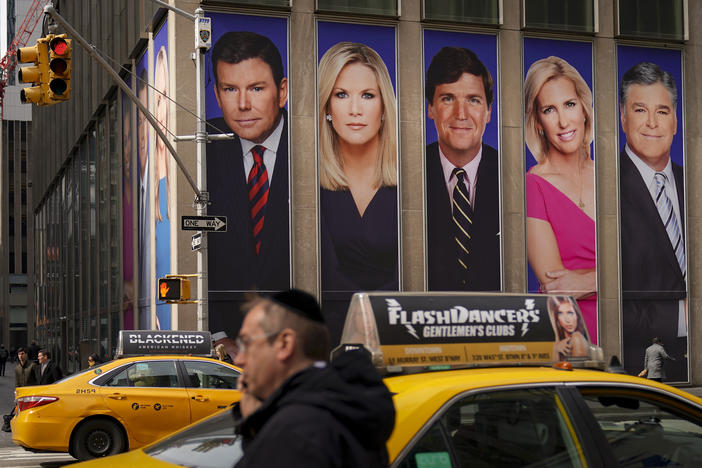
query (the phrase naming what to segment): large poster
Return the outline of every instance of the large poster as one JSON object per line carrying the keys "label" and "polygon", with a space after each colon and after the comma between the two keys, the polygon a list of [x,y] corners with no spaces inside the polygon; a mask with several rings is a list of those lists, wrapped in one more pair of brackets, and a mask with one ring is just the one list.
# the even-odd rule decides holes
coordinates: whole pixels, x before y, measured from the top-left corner
{"label": "large poster", "polygon": [[338,343],[351,296],[356,291],[399,290],[398,207],[398,180],[395,27],[317,22],[317,48],[319,62],[317,76],[318,102],[318,156],[320,187],[321,283],[323,309],[333,345]]}
{"label": "large poster", "polygon": [[497,58],[497,36],[442,31],[424,30],[424,57],[426,114],[425,133],[427,144],[425,158],[427,241],[427,286],[430,291],[497,291],[501,290],[500,167],[498,151]]}
{"label": "large poster", "polygon": [[687,298],[687,247],[685,227],[683,120],[682,105],[682,56],[680,50],[617,46],[617,65],[619,84],[620,130],[619,137],[621,152],[619,156],[623,363],[628,372],[637,373],[643,369],[648,348],[657,337],[669,355],[675,359],[665,362],[663,374],[647,376],[678,382],[688,381]]}
{"label": "large poster", "polygon": [[205,55],[207,133],[235,133],[235,139],[211,142],[207,147],[207,186],[210,196],[209,215],[227,216],[227,232],[208,233],[209,307],[209,327],[213,332],[224,331],[234,337],[243,321],[240,309],[252,289],[263,293],[290,288],[289,161],[288,139],[287,18],[211,13],[213,46]]}
{"label": "large poster", "polygon": [[[122,246],[123,296],[122,300],[123,320],[123,329],[128,330],[134,329],[134,308],[135,304],[134,277],[134,195],[134,185],[133,181],[134,169],[133,119],[135,106],[128,97],[126,93],[122,92],[121,100],[122,130],[122,230]],[[132,79],[126,79],[127,86],[131,86]]]}
{"label": "large poster", "polygon": [[526,225],[527,253],[530,272],[529,291],[571,295],[576,298],[592,342],[598,343],[596,240],[595,164],[593,154],[594,129],[592,44],[588,42],[562,41],[532,38],[524,38],[524,104],[525,108],[524,123],[526,154]]}
{"label": "large poster", "polygon": [[[156,254],[155,259],[155,277],[152,284],[157,284],[157,279],[171,273],[171,251],[170,247],[171,229],[171,223],[174,211],[174,202],[172,195],[172,183],[170,173],[172,158],[164,141],[156,135],[154,155],[154,217]],[[153,48],[155,55],[153,81],[154,105],[154,115],[162,131],[168,135],[170,131],[169,125],[170,109],[168,51],[168,24],[166,20],[153,40]],[[156,305],[156,329],[163,330],[171,330],[171,304],[159,302]]]}
{"label": "large poster", "polygon": [[[139,111],[137,115],[138,196],[139,209],[138,258],[139,264],[138,323],[138,329],[151,329],[151,306],[153,277],[151,273],[151,235],[152,231],[151,214],[152,187],[150,183],[149,166],[149,145],[148,138],[150,125],[143,113]],[[144,53],[136,64],[137,96],[141,103],[148,109],[148,54]]]}

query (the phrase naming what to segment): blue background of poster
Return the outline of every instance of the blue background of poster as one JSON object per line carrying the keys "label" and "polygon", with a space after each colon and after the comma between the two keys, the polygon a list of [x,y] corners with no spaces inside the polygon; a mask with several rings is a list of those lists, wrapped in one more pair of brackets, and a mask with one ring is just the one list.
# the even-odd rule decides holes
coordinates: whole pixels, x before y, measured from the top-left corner
{"label": "blue background of poster", "polygon": [[[154,190],[153,194],[154,210],[159,209],[163,218],[160,222],[154,217],[155,233],[156,270],[151,284],[157,284],[159,278],[171,273],[170,258],[171,254],[170,243],[170,232],[172,220],[168,218],[168,208],[162,204],[169,199],[167,194],[160,191],[167,189],[166,176],[162,185],[159,179],[156,166],[158,160],[157,157],[154,161]],[[161,47],[165,48],[167,63],[170,59],[168,44],[168,32],[169,24],[166,20],[159,31],[153,37],[153,62],[154,70],[152,82],[154,89],[154,107],[152,111],[157,116],[156,104],[159,100],[155,84],[156,70],[156,58]],[[158,329],[165,330],[171,329],[171,314],[172,308],[171,304],[157,301],[156,306],[157,325]],[[164,148],[166,152],[166,170],[174,163],[168,150]],[[155,205],[156,188],[159,187],[159,206]],[[155,155],[159,144],[156,140],[153,154]],[[159,138],[154,131],[155,139]],[[167,73],[167,83],[170,78]],[[167,103],[167,108],[171,108]]]}
{"label": "blue background of poster", "polygon": [[[586,42],[540,39],[536,38],[524,38],[524,63],[523,78],[525,78],[529,68],[535,61],[551,56],[556,56],[565,60],[577,70],[593,92],[593,108],[597,106],[596,98],[593,88],[592,43]],[[526,168],[527,170],[537,163],[525,144],[526,158]],[[591,155],[595,160],[594,148],[591,144]]]}
{"label": "blue background of poster", "polygon": [[319,61],[324,53],[332,46],[337,43],[343,41],[353,41],[369,46],[377,52],[384,62],[386,66],[394,88],[397,95],[396,76],[395,31],[394,27],[328,22],[319,21],[318,23],[318,53],[317,60]]}
{"label": "blue background of poster", "polygon": [[[497,37],[489,34],[475,34],[444,31],[424,30],[424,79],[432,58],[444,46],[464,47],[474,52],[489,71],[494,81],[493,90],[494,97],[492,105],[491,118],[486,127],[482,140],[489,145],[499,150],[498,120],[498,113],[499,109],[498,100],[499,93],[497,67]],[[435,124],[426,114],[427,104],[425,98],[425,133],[427,145],[437,141],[437,136]]]}
{"label": "blue background of poster", "polygon": [[[622,76],[631,67],[643,61],[655,63],[663,70],[668,72],[674,77],[678,95],[678,105],[676,110],[677,122],[677,133],[674,137],[671,147],[671,159],[679,165],[684,166],[683,144],[684,140],[682,109],[683,96],[681,62],[681,51],[677,50],[623,46],[619,45],[617,49],[617,99]],[[626,142],[626,137],[621,127],[621,123],[619,120],[619,150],[623,149]]]}
{"label": "blue background of poster", "polygon": [[[250,31],[268,37],[279,50],[283,62],[284,76],[288,77],[287,34],[287,19],[281,18],[231,14],[208,12],[212,25],[212,42],[213,46],[222,35],[230,31]],[[211,61],[212,53],[211,47],[205,55],[204,65],[205,69],[205,99],[206,119],[213,119],[222,115],[214,93],[214,78]]]}

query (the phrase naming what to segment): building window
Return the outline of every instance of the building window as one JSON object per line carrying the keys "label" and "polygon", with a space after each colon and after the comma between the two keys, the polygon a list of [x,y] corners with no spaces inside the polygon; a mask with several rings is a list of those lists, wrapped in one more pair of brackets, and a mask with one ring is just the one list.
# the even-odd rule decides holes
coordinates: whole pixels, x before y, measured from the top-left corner
{"label": "building window", "polygon": [[422,5],[422,19],[432,21],[442,21],[498,25],[501,23],[500,0],[453,0],[449,1],[423,0]]}
{"label": "building window", "polygon": [[524,28],[530,29],[585,33],[597,33],[596,22],[595,0],[524,0],[523,10],[524,14]]}
{"label": "building window", "polygon": [[206,6],[207,3],[214,3],[223,4],[221,3],[236,5],[236,4],[245,5],[267,6],[280,7],[290,7],[291,0],[219,0],[215,2],[209,2],[206,0],[203,2]]}
{"label": "building window", "polygon": [[317,0],[317,11],[323,11],[345,13],[366,14],[388,16],[399,16],[399,0]]}
{"label": "building window", "polygon": [[687,40],[686,15],[685,0],[619,0],[618,7],[619,36],[624,37],[681,41]]}

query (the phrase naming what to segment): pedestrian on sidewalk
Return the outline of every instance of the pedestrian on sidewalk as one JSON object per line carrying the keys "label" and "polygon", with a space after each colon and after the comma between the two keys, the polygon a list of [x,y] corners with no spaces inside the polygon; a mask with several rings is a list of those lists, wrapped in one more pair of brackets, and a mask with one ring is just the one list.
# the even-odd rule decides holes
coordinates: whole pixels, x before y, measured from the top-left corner
{"label": "pedestrian on sidewalk", "polygon": [[9,357],[9,353],[8,351],[4,346],[4,344],[0,344],[0,376],[4,376],[5,374],[6,364]]}
{"label": "pedestrian on sidewalk", "polygon": [[647,348],[645,352],[644,369],[637,375],[641,377],[647,376],[649,379],[661,382],[666,378],[664,367],[664,360],[676,360],[667,354],[663,346],[663,341],[659,338],[655,336],[652,340],[652,345]]}
{"label": "pedestrian on sidewalk", "polygon": [[[28,355],[24,348],[20,347],[17,352],[18,364],[15,368],[15,388],[26,386],[36,385],[37,381],[35,379],[35,368],[37,365],[32,361],[28,359]],[[2,430],[5,432],[10,432],[10,422],[14,415],[15,406],[14,405],[9,415],[4,415]]]}
{"label": "pedestrian on sidewalk", "polygon": [[45,349],[38,350],[38,357],[39,365],[35,367],[35,377],[38,385],[49,385],[63,378],[63,374],[61,369],[56,362],[50,359],[49,351]]}

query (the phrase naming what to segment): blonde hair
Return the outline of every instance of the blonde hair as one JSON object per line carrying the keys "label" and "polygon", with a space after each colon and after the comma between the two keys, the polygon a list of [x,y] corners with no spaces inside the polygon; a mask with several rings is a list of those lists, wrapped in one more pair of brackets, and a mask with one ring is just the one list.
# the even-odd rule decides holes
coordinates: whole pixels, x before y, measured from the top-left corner
{"label": "blonde hair", "polygon": [[224,356],[228,354],[225,349],[224,345],[220,343],[221,344],[216,345],[215,350],[219,358],[219,359],[223,359]]}
{"label": "blonde hair", "polygon": [[318,115],[320,166],[320,183],[323,188],[330,190],[342,190],[347,188],[348,184],[341,159],[338,150],[337,135],[332,126],[326,119],[328,105],[337,77],[345,66],[354,63],[360,63],[367,66],[373,71],[378,83],[383,105],[383,119],[379,133],[379,154],[377,159],[375,187],[397,185],[397,139],[396,132],[397,118],[394,91],[387,68],[377,52],[365,45],[351,42],[339,42],[326,51],[320,61],[318,71]]}
{"label": "blonde hair", "polygon": [[[164,127],[166,132],[168,131],[169,119],[169,90],[168,61],[165,46],[160,47],[155,63],[154,84],[154,89],[157,94],[161,94],[158,84],[162,84],[164,90],[162,98],[166,100],[166,119]],[[169,209],[171,204],[170,201],[170,187],[169,162],[170,154],[165,154],[166,184],[166,194],[167,198],[166,211],[166,217],[170,219]],[[155,197],[155,216],[157,222],[161,222],[162,218],[159,203],[159,198],[160,186],[159,179],[156,178]],[[165,83],[157,83],[159,74],[158,71],[159,67],[162,67],[164,71],[163,76]],[[164,143],[163,147],[165,152],[168,153],[168,149]],[[158,144],[156,144],[154,155],[158,150]],[[156,155],[156,162],[160,161],[158,155]]]}
{"label": "blonde hair", "polygon": [[525,138],[527,146],[537,162],[542,163],[548,150],[549,144],[546,136],[538,131],[538,110],[537,98],[542,88],[547,82],[562,77],[568,78],[574,85],[577,96],[582,106],[585,117],[585,133],[583,141],[583,149],[586,155],[590,157],[590,145],[593,140],[593,116],[592,93],[586,82],[575,68],[560,57],[551,56],[534,62],[529,69],[525,81]]}

